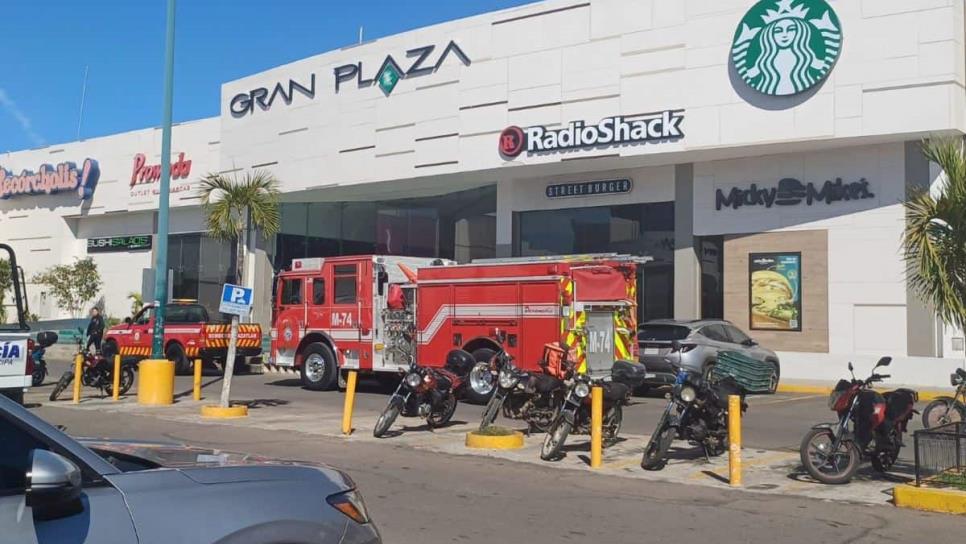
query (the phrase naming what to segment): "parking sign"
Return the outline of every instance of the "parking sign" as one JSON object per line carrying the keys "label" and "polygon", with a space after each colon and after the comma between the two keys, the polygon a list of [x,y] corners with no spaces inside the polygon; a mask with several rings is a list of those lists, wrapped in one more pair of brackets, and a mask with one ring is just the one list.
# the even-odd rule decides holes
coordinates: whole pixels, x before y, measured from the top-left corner
{"label": "parking sign", "polygon": [[253,296],[253,289],[231,284],[224,284],[219,309],[220,312],[242,316],[247,315],[251,308]]}

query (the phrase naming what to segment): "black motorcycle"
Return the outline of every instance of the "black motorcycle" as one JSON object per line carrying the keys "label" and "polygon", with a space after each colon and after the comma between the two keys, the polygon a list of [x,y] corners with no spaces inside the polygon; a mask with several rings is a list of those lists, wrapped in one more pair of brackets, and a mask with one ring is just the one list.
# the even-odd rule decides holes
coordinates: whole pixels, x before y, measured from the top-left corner
{"label": "black motorcycle", "polygon": [[950,384],[956,388],[954,396],[941,396],[930,402],[922,412],[922,426],[929,429],[952,423],[956,423],[966,421],[966,383],[966,370],[958,367],[955,372],[950,375]]}
{"label": "black motorcycle", "polygon": [[[114,363],[99,353],[92,353],[82,349],[83,337],[77,337],[78,352],[83,358],[81,378],[81,383],[85,386],[101,389],[102,393],[109,396],[113,394],[114,370]],[[135,371],[138,363],[134,360],[122,361],[119,380],[119,395],[125,394],[133,385],[135,378]],[[56,401],[60,394],[73,382],[75,372],[72,364],[70,369],[65,372],[56,384],[49,397],[49,401]]]}
{"label": "black motorcycle", "polygon": [[642,364],[616,360],[612,369],[610,380],[595,380],[586,374],[572,372],[572,365],[567,389],[562,403],[557,410],[550,428],[547,433],[541,451],[541,459],[548,461],[560,459],[563,447],[570,433],[591,434],[591,410],[590,395],[592,386],[601,386],[603,390],[603,411],[602,434],[606,445],[615,441],[621,428],[623,416],[623,406],[627,405],[633,389],[643,383],[645,372]]}
{"label": "black motorcycle", "polygon": [[400,414],[406,417],[420,417],[426,420],[428,427],[432,429],[446,425],[454,415],[459,397],[465,388],[467,377],[476,363],[472,355],[462,350],[453,350],[447,356],[446,365],[442,368],[434,368],[416,365],[415,361],[411,361],[409,369],[404,373],[402,380],[375,424],[373,435],[377,438],[383,437]]}
{"label": "black motorcycle", "polygon": [[487,403],[479,429],[481,431],[493,424],[501,411],[506,418],[527,421],[529,431],[535,429],[541,432],[547,432],[551,427],[556,411],[563,401],[566,390],[564,381],[545,373],[532,373],[524,371],[515,365],[510,355],[501,350],[494,356],[491,366],[497,375],[496,390]]}
{"label": "black motorcycle", "polygon": [[36,387],[42,385],[48,373],[47,365],[44,356],[47,348],[55,344],[58,339],[57,333],[50,331],[39,332],[33,349],[30,355],[33,362],[32,382],[32,386]]}
{"label": "black motorcycle", "polygon": [[665,409],[652,436],[645,447],[641,465],[646,470],[660,470],[666,465],[668,452],[673,441],[677,438],[701,447],[707,459],[723,454],[728,448],[728,415],[729,395],[740,395],[742,399],[742,413],[747,409],[744,399],[744,391],[733,378],[705,378],[700,375],[680,368],[677,375]]}

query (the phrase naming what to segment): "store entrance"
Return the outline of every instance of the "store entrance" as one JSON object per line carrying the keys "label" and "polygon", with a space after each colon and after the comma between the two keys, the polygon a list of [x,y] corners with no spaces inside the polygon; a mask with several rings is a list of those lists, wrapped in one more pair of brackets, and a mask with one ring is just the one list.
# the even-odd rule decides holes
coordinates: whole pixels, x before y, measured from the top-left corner
{"label": "store entrance", "polygon": [[642,265],[638,271],[638,321],[674,317],[674,202],[658,202],[626,205],[514,212],[514,256],[540,256],[613,252],[617,253],[652,257],[652,261]]}

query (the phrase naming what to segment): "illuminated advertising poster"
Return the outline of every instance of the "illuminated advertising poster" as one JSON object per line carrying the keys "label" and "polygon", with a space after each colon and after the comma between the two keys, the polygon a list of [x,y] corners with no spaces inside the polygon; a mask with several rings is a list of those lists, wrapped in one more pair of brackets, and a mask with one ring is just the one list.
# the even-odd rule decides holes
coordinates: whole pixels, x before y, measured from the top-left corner
{"label": "illuminated advertising poster", "polygon": [[750,280],[750,329],[757,330],[802,331],[801,253],[754,253],[749,256]]}

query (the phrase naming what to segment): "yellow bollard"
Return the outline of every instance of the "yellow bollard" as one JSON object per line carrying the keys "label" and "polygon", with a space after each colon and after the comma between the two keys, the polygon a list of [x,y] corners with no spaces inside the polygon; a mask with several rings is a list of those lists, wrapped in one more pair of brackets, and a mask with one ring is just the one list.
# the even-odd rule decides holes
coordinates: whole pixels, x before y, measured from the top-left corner
{"label": "yellow bollard", "polygon": [[603,388],[595,385],[592,389],[592,394],[591,399],[592,403],[591,410],[591,468],[599,468],[602,463],[602,440],[603,406]]}
{"label": "yellow bollard", "polygon": [[114,362],[112,392],[113,400],[115,401],[119,400],[120,379],[121,371],[121,358],[119,354],[114,356]]}
{"label": "yellow bollard", "polygon": [[174,389],[174,363],[166,360],[145,359],[139,363],[138,376],[138,390],[137,395],[139,405],[169,405],[173,403]]}
{"label": "yellow bollard", "polygon": [[736,395],[730,395],[729,400],[729,468],[730,482],[731,486],[738,487],[742,486],[741,455],[741,397]]}
{"label": "yellow bollard", "polygon": [[81,387],[82,377],[83,355],[78,353],[75,358],[74,378],[73,389],[73,403],[77,405],[80,401]]}
{"label": "yellow bollard", "polygon": [[345,394],[344,409],[342,425],[342,433],[345,435],[350,435],[352,431],[352,414],[354,406],[354,401],[357,379],[357,371],[353,370],[348,373],[346,390]]}
{"label": "yellow bollard", "polygon": [[195,359],[194,363],[193,388],[193,399],[196,401],[200,401],[202,397],[201,398],[202,359]]}

